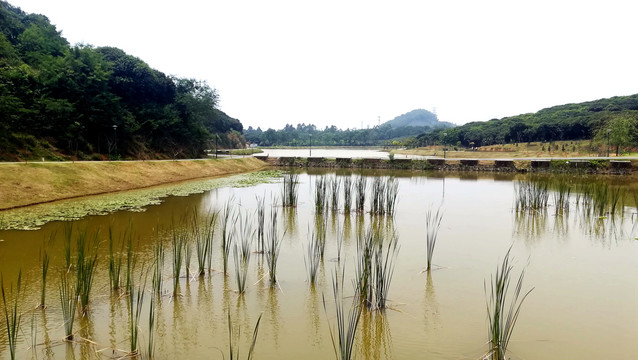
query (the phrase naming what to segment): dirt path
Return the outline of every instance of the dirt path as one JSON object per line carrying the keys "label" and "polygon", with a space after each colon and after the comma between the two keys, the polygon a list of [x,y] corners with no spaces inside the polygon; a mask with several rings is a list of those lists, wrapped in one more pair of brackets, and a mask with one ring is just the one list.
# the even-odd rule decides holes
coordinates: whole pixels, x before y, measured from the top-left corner
{"label": "dirt path", "polygon": [[214,177],[258,170],[265,168],[267,164],[255,158],[243,158],[239,159],[171,161],[151,161],[48,163],[20,163],[0,165],[0,210],[90,195],[94,195],[136,189],[199,178]]}

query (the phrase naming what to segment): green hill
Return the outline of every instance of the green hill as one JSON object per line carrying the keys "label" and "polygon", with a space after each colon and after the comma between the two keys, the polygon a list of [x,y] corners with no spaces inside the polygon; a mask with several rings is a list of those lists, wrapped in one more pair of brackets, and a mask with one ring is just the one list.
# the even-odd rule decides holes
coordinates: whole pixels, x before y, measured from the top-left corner
{"label": "green hill", "polygon": [[443,141],[447,144],[459,144],[463,146],[480,146],[496,144],[527,142],[546,142],[562,140],[579,140],[606,137],[609,128],[611,143],[621,146],[628,146],[638,138],[636,129],[638,121],[638,94],[627,96],[620,96],[579,103],[554,106],[534,113],[524,114],[481,122],[472,122],[447,130],[443,139],[441,130],[430,133],[424,133],[418,136],[418,145],[423,146],[439,143]]}
{"label": "green hill", "polygon": [[422,127],[437,128],[439,127],[444,128],[453,127],[453,124],[446,122],[439,122],[437,115],[427,110],[421,109],[416,109],[398,116],[391,120],[385,122],[381,125],[389,125],[396,129],[402,127]]}

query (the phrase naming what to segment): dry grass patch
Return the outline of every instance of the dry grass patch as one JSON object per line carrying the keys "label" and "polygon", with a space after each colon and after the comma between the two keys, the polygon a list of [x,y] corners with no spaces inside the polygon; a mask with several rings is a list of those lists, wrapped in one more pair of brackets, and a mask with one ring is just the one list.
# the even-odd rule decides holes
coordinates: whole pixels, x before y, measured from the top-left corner
{"label": "dry grass patch", "polygon": [[264,162],[253,158],[243,158],[239,159],[171,161],[152,161],[100,162],[5,164],[0,165],[0,209],[5,209],[83,196],[136,189],[193,179],[220,176],[258,170],[266,166]]}

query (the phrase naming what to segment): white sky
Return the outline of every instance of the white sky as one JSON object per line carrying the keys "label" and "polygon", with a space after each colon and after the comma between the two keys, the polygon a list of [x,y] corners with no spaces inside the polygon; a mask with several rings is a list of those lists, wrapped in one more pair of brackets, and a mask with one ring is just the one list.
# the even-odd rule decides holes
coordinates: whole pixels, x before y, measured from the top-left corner
{"label": "white sky", "polygon": [[417,108],[435,109],[441,120],[459,124],[532,112],[555,105],[638,93],[638,0],[575,1],[550,0],[518,1],[467,0],[375,1],[186,0],[176,1],[116,0],[102,1],[80,0],[8,0],[26,12],[45,14],[69,42],[118,47],[164,73],[205,80],[220,93],[220,109],[248,126],[280,129],[287,123],[313,123],[320,128],[333,124],[345,129],[371,126]]}

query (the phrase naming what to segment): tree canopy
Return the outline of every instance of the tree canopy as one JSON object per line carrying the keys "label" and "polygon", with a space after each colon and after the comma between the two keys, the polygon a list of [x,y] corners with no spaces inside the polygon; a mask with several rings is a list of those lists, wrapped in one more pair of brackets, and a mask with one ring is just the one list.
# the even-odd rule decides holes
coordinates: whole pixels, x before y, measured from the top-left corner
{"label": "tree canopy", "polygon": [[6,153],[16,152],[28,142],[49,143],[63,153],[83,158],[98,154],[114,156],[148,157],[167,156],[199,156],[216,134],[224,146],[237,146],[243,143],[241,123],[217,109],[218,95],[216,90],[203,81],[170,76],[152,68],[142,60],[113,47],[95,47],[80,44],[71,46],[46,16],[26,13],[4,1],[0,1],[0,148]]}
{"label": "tree canopy", "polygon": [[418,145],[423,146],[442,143],[459,145],[469,147],[497,144],[539,141],[544,142],[563,140],[574,140],[591,139],[602,128],[606,129],[610,123],[614,123],[618,118],[629,119],[635,124],[638,114],[638,94],[629,96],[621,96],[574,104],[559,105],[541,110],[537,112],[481,122],[472,122],[458,127],[421,134],[417,138]]}

